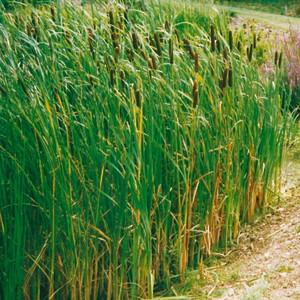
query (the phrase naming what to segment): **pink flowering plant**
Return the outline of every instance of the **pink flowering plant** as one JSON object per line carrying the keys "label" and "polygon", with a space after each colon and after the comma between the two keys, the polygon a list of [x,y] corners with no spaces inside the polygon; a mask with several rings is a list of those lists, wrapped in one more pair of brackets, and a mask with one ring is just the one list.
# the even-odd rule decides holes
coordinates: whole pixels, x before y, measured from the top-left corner
{"label": "pink flowering plant", "polygon": [[285,64],[285,84],[290,87],[292,92],[291,107],[299,109],[300,103],[300,31],[290,28],[289,36],[282,39],[282,47],[286,63]]}
{"label": "pink flowering plant", "polygon": [[[282,79],[282,88],[286,97],[291,92],[291,98],[290,109],[300,109],[300,31],[292,28],[290,28],[289,35],[282,37],[278,37],[275,43],[274,48],[279,50],[273,50],[273,57],[264,64],[261,69],[266,78],[270,79],[274,78],[278,71],[282,72],[281,73]],[[281,62],[279,58],[282,51],[283,55]]]}
{"label": "pink flowering plant", "polygon": [[[300,30],[290,28],[288,35],[282,37],[278,37],[274,43],[272,54],[273,54],[271,59],[269,59],[262,65],[261,70],[267,81],[268,80],[275,80],[276,75],[280,75],[282,84],[281,88],[283,92],[284,97],[288,97],[291,93],[291,98],[290,107],[292,110],[300,108]],[[281,54],[283,56],[280,58]]]}

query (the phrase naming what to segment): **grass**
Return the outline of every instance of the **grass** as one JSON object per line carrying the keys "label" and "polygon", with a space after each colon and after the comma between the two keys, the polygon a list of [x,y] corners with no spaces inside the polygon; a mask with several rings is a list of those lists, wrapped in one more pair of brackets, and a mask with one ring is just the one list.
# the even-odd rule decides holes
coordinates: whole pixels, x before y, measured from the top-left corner
{"label": "grass", "polygon": [[[149,4],[147,12],[115,3],[100,8],[91,6],[89,10],[67,4],[60,7],[44,6],[37,9],[29,5],[2,13],[0,29],[0,175],[1,210],[0,215],[0,294],[2,299],[127,299],[152,298],[169,292],[174,282],[185,282],[186,270],[200,267],[203,257],[209,257],[216,246],[225,249],[238,234],[241,226],[252,219],[256,206],[267,207],[270,189],[278,190],[283,148],[294,121],[287,108],[289,99],[285,99],[286,106],[282,108],[282,96],[279,89],[282,70],[278,67],[274,80],[266,81],[261,77],[252,37],[248,40],[241,34],[231,37],[227,27],[228,17],[217,12],[196,10],[188,6]],[[196,20],[197,13],[204,25],[185,21]]]}
{"label": "grass", "polygon": [[269,13],[288,16],[294,17],[300,15],[299,12],[299,2],[294,0],[283,1],[279,0],[280,1],[273,1],[263,0],[261,1],[250,1],[252,2],[244,1],[220,1],[218,2],[222,5],[226,5],[232,7],[236,7],[254,10]]}

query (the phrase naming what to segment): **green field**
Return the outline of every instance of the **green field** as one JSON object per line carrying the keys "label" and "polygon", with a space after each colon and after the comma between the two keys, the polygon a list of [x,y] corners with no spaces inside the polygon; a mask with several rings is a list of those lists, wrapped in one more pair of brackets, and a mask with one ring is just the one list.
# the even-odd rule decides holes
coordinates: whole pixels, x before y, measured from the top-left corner
{"label": "green field", "polygon": [[[35,6],[28,4],[12,6],[0,12],[0,299],[146,299],[162,296],[175,296],[171,288],[174,284],[185,281],[186,270],[202,268],[202,262],[214,251],[226,251],[247,221],[251,222],[255,213],[265,213],[271,196],[279,192],[283,149],[294,133],[294,116],[291,112],[292,89],[285,81],[287,60],[279,45],[275,57],[270,46],[250,28],[234,33],[229,28],[229,16],[207,5],[203,9],[183,3],[172,4],[157,2],[90,4],[85,7],[59,3]],[[266,60],[272,64],[272,75],[268,76],[261,69]]]}

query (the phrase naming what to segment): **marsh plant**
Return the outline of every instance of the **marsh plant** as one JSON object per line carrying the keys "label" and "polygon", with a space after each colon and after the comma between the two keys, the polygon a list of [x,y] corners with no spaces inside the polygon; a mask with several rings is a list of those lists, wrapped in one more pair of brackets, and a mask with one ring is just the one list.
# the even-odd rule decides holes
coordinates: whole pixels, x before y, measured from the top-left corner
{"label": "marsh plant", "polygon": [[279,75],[265,83],[257,69],[256,50],[252,43],[228,32],[227,18],[214,11],[198,11],[199,17],[210,22],[203,27],[190,23],[183,32],[175,21],[179,11],[186,10],[185,21],[190,10],[185,6],[165,6],[153,3],[147,9],[147,13],[118,4],[110,4],[101,8],[92,6],[87,10],[67,3],[58,8],[45,6],[37,10],[28,5],[11,12],[4,12],[0,26],[0,288],[0,299],[128,299],[151,298],[162,289],[168,290],[176,277],[184,281],[187,268],[198,268],[203,258],[208,257],[216,246],[226,250],[229,242],[238,236],[241,226],[252,219],[256,207],[267,208],[270,192],[278,190],[283,147],[293,120],[282,104]]}

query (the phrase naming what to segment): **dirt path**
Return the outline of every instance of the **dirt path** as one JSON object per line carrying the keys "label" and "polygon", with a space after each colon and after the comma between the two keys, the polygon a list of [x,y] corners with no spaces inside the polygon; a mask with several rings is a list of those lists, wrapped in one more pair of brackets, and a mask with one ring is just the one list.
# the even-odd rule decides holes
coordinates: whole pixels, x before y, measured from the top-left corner
{"label": "dirt path", "polygon": [[237,15],[242,18],[250,20],[254,19],[257,22],[265,26],[269,26],[277,28],[277,29],[288,30],[291,24],[294,28],[295,28],[300,26],[300,18],[280,15],[276,14],[267,13],[249,9],[243,8],[239,8],[222,5],[217,5],[218,10],[222,11],[223,10],[224,10],[235,13]]}
{"label": "dirt path", "polygon": [[[289,190],[289,195],[285,195],[285,200],[280,207],[275,209],[262,220],[258,222],[253,226],[249,225],[245,229],[241,234],[239,238],[240,247],[237,251],[227,258],[228,262],[224,268],[226,273],[231,274],[231,282],[225,283],[221,288],[226,292],[220,297],[211,297],[211,299],[296,299],[300,299],[300,202],[299,197],[300,189],[298,188]],[[296,191],[297,197],[291,196]]]}

